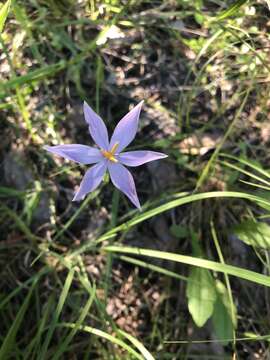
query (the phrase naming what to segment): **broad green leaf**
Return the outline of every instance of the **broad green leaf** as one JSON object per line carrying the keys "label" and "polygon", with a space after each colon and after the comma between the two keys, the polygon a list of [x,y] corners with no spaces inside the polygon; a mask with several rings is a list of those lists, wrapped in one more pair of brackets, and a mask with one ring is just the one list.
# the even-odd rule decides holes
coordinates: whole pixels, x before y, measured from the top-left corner
{"label": "broad green leaf", "polygon": [[233,231],[239,238],[241,240],[247,244],[258,248],[269,249],[270,247],[270,226],[267,224],[263,222],[257,222],[253,220],[247,220],[236,226],[233,229]]}
{"label": "broad green leaf", "polygon": [[148,249],[143,248],[127,247],[121,245],[119,246],[109,246],[102,248],[106,251],[117,253],[133,254],[140,256],[144,256],[172,261],[199,267],[202,268],[224,273],[225,274],[232,275],[242,279],[248,280],[258,284],[270,287],[270,277],[250,270],[235,266],[220,263],[204,259],[178,254],[167,252]]}
{"label": "broad green leaf", "polygon": [[4,27],[9,11],[11,3],[11,0],[7,0],[5,4],[1,6],[0,11],[0,35],[2,32]]}
{"label": "broad green leaf", "polygon": [[190,273],[187,286],[187,291],[188,305],[189,311],[194,321],[198,327],[202,327],[211,316],[213,312],[214,306],[216,299],[216,293],[215,284],[211,274],[209,271],[201,268],[193,268]]}
{"label": "broad green leaf", "polygon": [[217,280],[216,282],[217,296],[217,300],[215,304],[212,319],[216,337],[220,340],[223,340],[223,345],[227,345],[230,340],[233,339],[233,335],[234,329],[237,325],[236,310],[235,306],[231,307],[231,303],[229,297],[228,290],[221,281]]}

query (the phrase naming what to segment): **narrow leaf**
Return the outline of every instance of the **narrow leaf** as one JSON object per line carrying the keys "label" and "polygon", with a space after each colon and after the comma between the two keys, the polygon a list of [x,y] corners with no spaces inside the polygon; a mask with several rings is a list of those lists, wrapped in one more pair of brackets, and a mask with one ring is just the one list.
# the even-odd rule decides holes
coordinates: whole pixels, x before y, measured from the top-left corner
{"label": "narrow leaf", "polygon": [[130,247],[120,246],[106,246],[103,250],[118,253],[122,253],[139,255],[168,260],[186,264],[203,268],[235,276],[239,278],[251,281],[258,284],[270,287],[270,277],[250,270],[235,266],[223,264],[217,262],[199,258],[183,255],[167,252],[160,251],[141,248]]}
{"label": "narrow leaf", "polygon": [[95,296],[95,288],[94,286],[93,291],[85,305],[77,321],[71,331],[66,338],[62,341],[52,359],[52,360],[56,360],[60,358],[65,351],[67,351],[69,345],[73,338],[76,334],[86,317],[89,313],[91,307]]}
{"label": "narrow leaf", "polygon": [[[79,330],[87,333],[92,334],[107,340],[113,344],[121,347],[126,350],[129,354],[130,357],[126,359],[130,359],[134,357],[139,360],[144,360],[143,356],[137,352],[130,346],[123,341],[114,336],[110,335],[110,334],[96,328],[95,328],[88,326],[81,326],[80,325]],[[62,323],[57,326],[65,327],[73,329],[76,325],[72,323]]]}
{"label": "narrow leaf", "polygon": [[30,300],[32,295],[32,293],[36,284],[36,280],[32,286],[19,311],[10,328],[1,346],[0,351],[0,359],[6,359],[10,358],[9,353],[11,349],[13,349],[16,338],[17,333],[19,329],[23,319],[26,311],[29,305]]}
{"label": "narrow leaf", "polygon": [[239,8],[247,2],[247,0],[237,0],[227,9],[220,14],[217,18],[217,20],[223,20],[234,15],[239,9]]}
{"label": "narrow leaf", "polygon": [[0,12],[0,35],[2,32],[4,27],[9,11],[11,3],[11,0],[7,0],[5,4],[1,7]]}
{"label": "narrow leaf", "polygon": [[52,337],[58,322],[61,313],[67,297],[69,292],[69,290],[73,280],[75,270],[71,269],[68,274],[66,279],[61,293],[59,299],[55,312],[47,333],[45,341],[44,341],[42,349],[40,354],[39,355],[39,359],[45,359],[46,357],[47,350]]}
{"label": "narrow leaf", "polygon": [[123,336],[129,340],[141,353],[144,357],[145,360],[155,360],[153,356],[151,354],[145,347],[141,342],[131,335],[122,330],[117,331]]}

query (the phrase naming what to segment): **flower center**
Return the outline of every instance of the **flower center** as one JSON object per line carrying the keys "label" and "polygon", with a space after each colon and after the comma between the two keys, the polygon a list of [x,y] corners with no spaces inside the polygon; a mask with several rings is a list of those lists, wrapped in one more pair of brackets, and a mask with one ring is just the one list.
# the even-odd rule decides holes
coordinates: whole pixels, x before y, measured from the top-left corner
{"label": "flower center", "polygon": [[110,151],[102,150],[101,151],[102,155],[109,160],[116,163],[119,161],[114,157],[116,156],[114,156],[117,149],[119,145],[119,144],[117,141],[113,146]]}

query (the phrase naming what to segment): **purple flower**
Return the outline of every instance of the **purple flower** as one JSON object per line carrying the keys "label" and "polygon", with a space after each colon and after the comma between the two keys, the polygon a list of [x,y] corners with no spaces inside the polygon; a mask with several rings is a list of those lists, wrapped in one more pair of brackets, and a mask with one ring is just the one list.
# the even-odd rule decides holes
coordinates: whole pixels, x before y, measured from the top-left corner
{"label": "purple flower", "polygon": [[76,162],[80,164],[95,164],[85,174],[78,190],[75,194],[73,201],[78,201],[83,199],[87,193],[94,191],[102,181],[106,171],[108,169],[111,180],[115,187],[124,193],[138,209],[140,205],[135,186],[134,180],[130,172],[123,165],[135,167],[151,161],[168,157],[165,154],[151,151],[138,151],[122,152],[126,146],[128,146],[135,137],[138,127],[139,117],[143,101],[142,101],[122,118],[117,125],[109,143],[108,133],[107,129],[103,121],[91,108],[85,101],[84,104],[84,113],[85,119],[89,126],[89,131],[98,148],[77,144],[72,144],[52,146],[43,146],[46,150],[55,154]]}

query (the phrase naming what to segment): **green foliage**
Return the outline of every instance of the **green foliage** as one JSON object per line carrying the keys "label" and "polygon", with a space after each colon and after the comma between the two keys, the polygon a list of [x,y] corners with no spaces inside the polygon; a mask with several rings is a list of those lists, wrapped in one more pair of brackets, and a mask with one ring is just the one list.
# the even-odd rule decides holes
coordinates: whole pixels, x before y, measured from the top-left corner
{"label": "green foliage", "polygon": [[237,0],[227,9],[221,13],[221,14],[217,16],[217,20],[223,20],[236,14],[240,8],[241,7],[246,3],[247,3],[248,0]]}
{"label": "green foliage", "polygon": [[201,268],[193,268],[190,273],[187,286],[187,290],[186,295],[188,299],[188,307],[194,321],[198,327],[202,327],[211,316],[213,312],[215,301],[216,303],[216,292],[214,280],[210,272]]}
{"label": "green foliage", "polygon": [[252,220],[246,220],[235,226],[234,225],[233,231],[243,242],[256,248],[266,249],[270,249],[270,226],[267,224],[263,222],[259,222]]}
{"label": "green foliage", "polygon": [[[209,359],[215,356],[203,335],[198,341],[206,342],[207,354],[192,354],[197,342],[189,337],[195,326],[203,326],[207,320],[213,340],[229,346],[224,349],[224,358],[237,358],[267,352],[269,339],[269,332],[267,292],[263,287],[269,287],[269,245],[270,181],[268,149],[269,95],[269,36],[266,12],[268,2],[180,0],[172,2],[100,1],[37,1],[7,0],[0,8],[1,81],[0,86],[1,133],[0,156],[1,169],[6,166],[5,155],[15,147],[24,155],[23,168],[31,168],[32,177],[25,188],[19,188],[1,174],[0,195],[0,290],[0,359],[56,359],[78,357],[84,359],[147,359],[192,358]],[[139,191],[145,205],[139,214],[123,202],[118,192],[111,193],[110,187],[100,188],[79,204],[70,203],[70,195],[84,169],[49,158],[41,149],[43,144],[70,143],[81,139],[87,143],[88,135],[80,114],[82,100],[89,100],[95,109],[103,114],[110,128],[131,102],[145,98],[146,103],[142,118],[140,139],[136,146],[140,149],[146,145],[169,154],[169,170],[155,174],[142,167],[138,176]],[[232,232],[252,247],[243,267],[239,267],[238,258],[227,239]],[[46,222],[36,225],[34,219],[36,212],[43,210],[41,201],[46,198],[51,216]],[[170,179],[171,169],[175,174],[162,189],[151,187],[152,180],[158,184],[164,174]],[[191,252],[193,234],[200,234],[200,248]],[[196,325],[186,322],[188,308]],[[204,145],[204,139],[212,136],[213,143]],[[236,303],[239,314],[237,328]],[[170,342],[181,340],[179,346]],[[139,247],[123,246],[136,243]],[[184,273],[188,264],[189,276]],[[253,301],[255,292],[259,301]]]}
{"label": "green foliage", "polygon": [[189,234],[189,229],[187,227],[179,225],[173,225],[170,227],[170,231],[172,235],[180,239],[182,238],[186,238]]}
{"label": "green foliage", "polygon": [[8,16],[12,0],[7,0],[0,8],[0,34],[2,33],[6,20]]}
{"label": "green foliage", "polygon": [[218,340],[222,340],[223,344],[226,345],[234,338],[234,329],[236,328],[237,322],[236,313],[236,309],[234,305],[230,301],[229,295],[227,290],[223,283],[218,280],[216,280],[217,299],[214,308],[212,319],[213,325],[215,330],[215,334]]}
{"label": "green foliage", "polygon": [[10,327],[8,332],[4,338],[2,344],[0,348],[0,357],[1,359],[5,359],[9,357],[11,352],[12,352],[16,343],[16,337],[22,323],[24,319],[26,311],[28,310],[30,304],[30,300],[34,289],[36,285],[36,280],[32,285],[26,297],[15,318],[11,326]]}
{"label": "green foliage", "polygon": [[258,284],[270,287],[270,280],[268,276],[235,266],[224,264],[195,257],[188,256],[172,253],[161,251],[151,250],[140,248],[125,247],[115,246],[107,246],[103,250],[115,253],[135,254],[154,258],[168,260],[199,267],[203,269],[207,269],[238,277],[238,278],[248,280]]}

